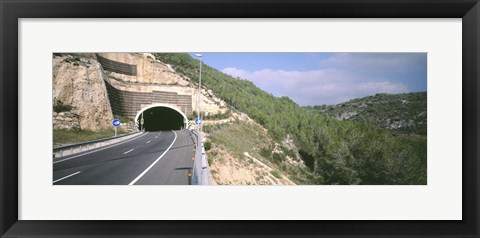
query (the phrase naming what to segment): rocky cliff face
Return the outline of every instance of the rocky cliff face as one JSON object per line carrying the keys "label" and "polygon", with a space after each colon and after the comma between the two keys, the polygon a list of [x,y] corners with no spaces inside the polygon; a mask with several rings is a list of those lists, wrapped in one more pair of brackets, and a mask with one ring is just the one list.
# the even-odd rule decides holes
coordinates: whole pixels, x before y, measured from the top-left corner
{"label": "rocky cliff face", "polygon": [[65,112],[61,112],[57,113],[58,112],[53,112],[52,118],[53,120],[53,128],[54,130],[61,129],[80,129],[80,125],[78,115],[68,111]]}
{"label": "rocky cliff face", "polygon": [[71,106],[71,112],[78,115],[79,124],[81,129],[85,129],[97,131],[110,127],[110,123],[113,118],[109,101],[107,95],[100,64],[95,60],[73,55],[57,55],[53,57],[53,105],[60,103]]}
{"label": "rocky cliff face", "polygon": [[[197,111],[198,93],[198,86],[185,76],[177,74],[170,66],[156,59],[151,53],[120,53],[72,54],[55,54],[53,58],[53,96],[52,101],[53,105],[60,104],[73,107],[70,111],[78,116],[80,129],[86,129],[96,131],[111,128],[110,124],[113,117],[112,111],[106,88],[105,81],[119,90],[134,92],[151,92],[156,91],[175,92],[181,95],[192,95],[192,110]],[[201,104],[203,115],[208,116],[225,113],[227,109],[226,103],[215,96],[210,90],[203,87]],[[136,66],[136,76],[112,72],[104,68],[99,62],[100,57],[113,61]],[[53,129],[71,129],[71,127],[58,126]]]}

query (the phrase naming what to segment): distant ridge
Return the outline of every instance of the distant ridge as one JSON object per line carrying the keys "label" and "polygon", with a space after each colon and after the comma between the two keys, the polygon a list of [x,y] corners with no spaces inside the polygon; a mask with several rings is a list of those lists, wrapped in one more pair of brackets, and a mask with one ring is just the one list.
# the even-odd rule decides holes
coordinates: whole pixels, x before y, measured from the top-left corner
{"label": "distant ridge", "polygon": [[313,109],[321,113],[334,117],[339,120],[346,120],[365,123],[373,123],[383,128],[388,129],[397,134],[410,134],[427,135],[427,92],[415,92],[413,93],[391,94],[380,93],[373,96],[369,96],[355,99],[342,103],[334,105],[330,105],[310,106],[305,108],[309,109]]}

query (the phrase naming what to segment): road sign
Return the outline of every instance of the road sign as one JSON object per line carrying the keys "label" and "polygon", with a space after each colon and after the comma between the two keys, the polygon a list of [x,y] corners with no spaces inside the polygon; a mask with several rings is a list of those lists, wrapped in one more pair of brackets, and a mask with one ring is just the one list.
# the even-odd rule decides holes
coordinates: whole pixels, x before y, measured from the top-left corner
{"label": "road sign", "polygon": [[116,127],[120,125],[120,120],[119,119],[115,119],[113,120],[112,121],[112,125]]}
{"label": "road sign", "polygon": [[199,125],[203,122],[202,121],[200,118],[196,118],[195,121],[196,124]]}

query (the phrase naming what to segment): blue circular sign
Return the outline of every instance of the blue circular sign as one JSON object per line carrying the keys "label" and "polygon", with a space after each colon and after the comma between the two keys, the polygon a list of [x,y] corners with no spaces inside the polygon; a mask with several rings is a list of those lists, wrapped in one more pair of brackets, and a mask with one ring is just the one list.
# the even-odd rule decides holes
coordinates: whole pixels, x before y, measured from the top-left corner
{"label": "blue circular sign", "polygon": [[196,118],[195,121],[196,124],[199,125],[203,122],[202,121],[200,118]]}
{"label": "blue circular sign", "polygon": [[119,119],[115,119],[112,121],[112,125],[116,127],[120,125],[120,120]]}

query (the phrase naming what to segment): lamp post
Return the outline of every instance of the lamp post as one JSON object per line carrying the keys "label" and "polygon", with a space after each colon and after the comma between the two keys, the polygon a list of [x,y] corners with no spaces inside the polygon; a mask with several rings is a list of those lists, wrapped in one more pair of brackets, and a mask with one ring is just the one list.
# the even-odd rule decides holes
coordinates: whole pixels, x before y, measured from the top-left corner
{"label": "lamp post", "polygon": [[[198,93],[197,110],[197,116],[201,121],[201,87],[202,69],[202,61],[199,59],[203,56],[200,54],[195,54],[195,55],[199,60],[199,68],[200,66],[199,75],[199,89]],[[199,131],[202,131],[202,127],[201,122],[199,126]]]}

